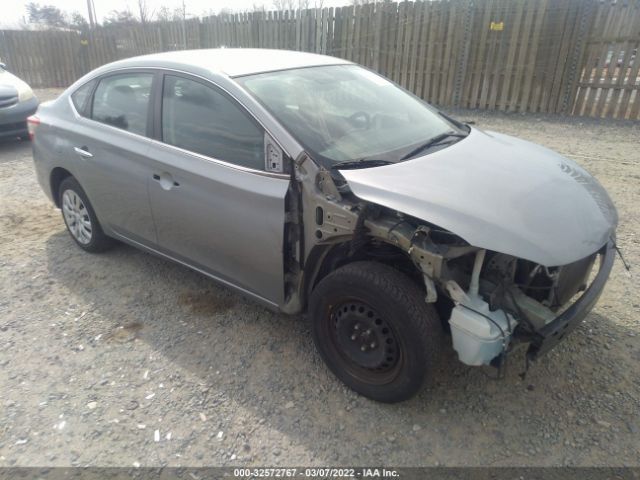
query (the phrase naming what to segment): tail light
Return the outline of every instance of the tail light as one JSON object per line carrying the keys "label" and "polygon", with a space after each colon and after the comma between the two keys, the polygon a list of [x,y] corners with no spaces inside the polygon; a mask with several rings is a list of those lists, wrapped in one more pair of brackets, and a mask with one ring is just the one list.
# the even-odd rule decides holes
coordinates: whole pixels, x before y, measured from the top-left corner
{"label": "tail light", "polygon": [[27,118],[27,122],[28,132],[30,140],[33,140],[34,138],[37,127],[40,123],[40,120],[38,116],[34,115],[31,116]]}

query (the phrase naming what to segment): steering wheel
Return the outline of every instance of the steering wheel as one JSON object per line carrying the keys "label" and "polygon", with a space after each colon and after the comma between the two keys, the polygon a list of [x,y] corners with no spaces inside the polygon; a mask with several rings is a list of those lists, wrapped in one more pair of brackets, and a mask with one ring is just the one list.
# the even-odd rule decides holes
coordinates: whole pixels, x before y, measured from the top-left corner
{"label": "steering wheel", "polygon": [[365,129],[369,129],[371,125],[371,116],[367,112],[361,111],[357,111],[347,118],[350,124],[357,128]]}

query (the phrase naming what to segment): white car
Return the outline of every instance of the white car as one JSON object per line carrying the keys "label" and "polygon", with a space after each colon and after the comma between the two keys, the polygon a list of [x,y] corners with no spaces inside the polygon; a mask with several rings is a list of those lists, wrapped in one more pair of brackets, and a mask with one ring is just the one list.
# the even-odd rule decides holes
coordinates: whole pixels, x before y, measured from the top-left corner
{"label": "white car", "polygon": [[27,138],[28,134],[26,118],[35,113],[38,106],[38,100],[27,83],[10,73],[4,63],[0,63],[0,138],[15,137]]}

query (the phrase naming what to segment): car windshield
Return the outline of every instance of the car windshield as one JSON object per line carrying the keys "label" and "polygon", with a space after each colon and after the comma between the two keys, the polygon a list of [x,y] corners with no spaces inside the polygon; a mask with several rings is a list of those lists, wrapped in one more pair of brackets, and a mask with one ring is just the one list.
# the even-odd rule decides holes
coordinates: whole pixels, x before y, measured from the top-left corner
{"label": "car windshield", "polygon": [[[236,79],[280,121],[314,158],[329,167],[342,163],[366,160],[374,160],[392,163],[412,157],[412,152],[421,153],[421,147],[436,137],[444,138],[449,131],[458,136],[468,133],[441,115],[434,109],[418,98],[377,74],[356,65],[332,65],[271,72],[240,77]],[[381,164],[374,162],[362,162],[362,166],[376,166]]]}

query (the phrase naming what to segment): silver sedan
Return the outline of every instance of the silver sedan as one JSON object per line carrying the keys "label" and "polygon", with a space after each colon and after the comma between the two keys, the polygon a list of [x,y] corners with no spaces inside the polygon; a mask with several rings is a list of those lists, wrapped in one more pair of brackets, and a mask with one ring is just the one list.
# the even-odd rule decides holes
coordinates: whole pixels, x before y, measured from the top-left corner
{"label": "silver sedan", "polygon": [[602,291],[612,266],[617,212],[603,187],[578,165],[543,147],[494,132],[486,132],[457,121],[374,72],[341,59],[297,52],[239,49],[173,52],[134,58],[106,65],[81,78],[55,101],[44,103],[29,120],[37,175],[42,188],[59,208],[73,241],[86,252],[101,252],[119,240],[190,267],[278,311],[307,315],[318,351],[335,375],[359,393],[384,403],[404,400],[414,394],[448,342],[467,365],[492,365],[501,372],[516,344],[525,344],[528,360],[534,360],[552,348],[589,313]]}

